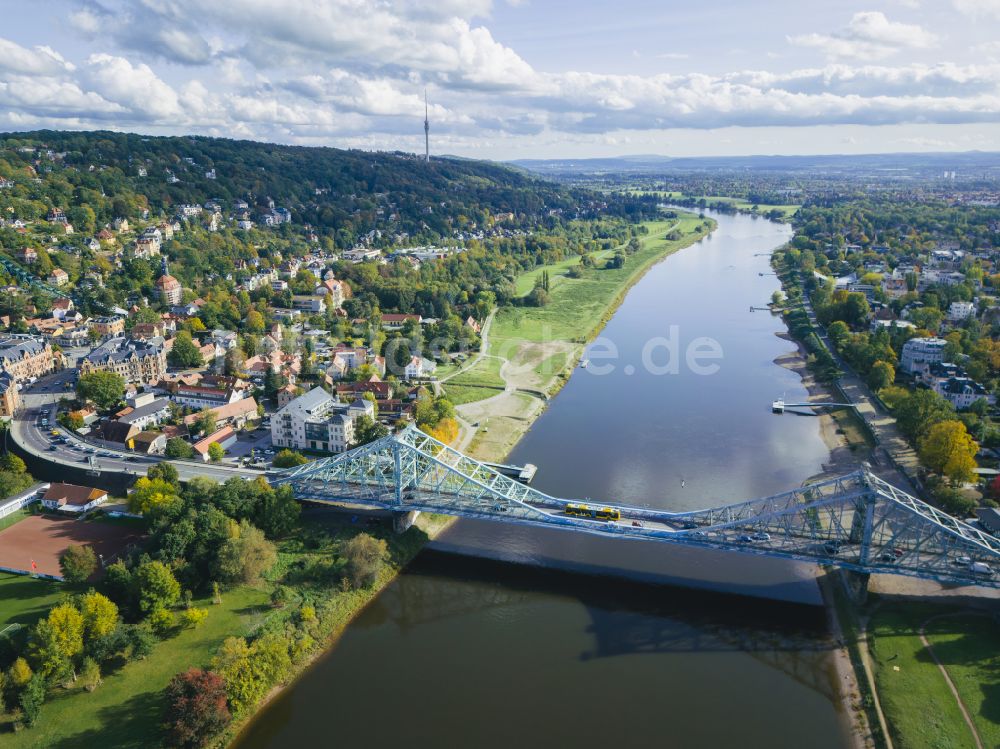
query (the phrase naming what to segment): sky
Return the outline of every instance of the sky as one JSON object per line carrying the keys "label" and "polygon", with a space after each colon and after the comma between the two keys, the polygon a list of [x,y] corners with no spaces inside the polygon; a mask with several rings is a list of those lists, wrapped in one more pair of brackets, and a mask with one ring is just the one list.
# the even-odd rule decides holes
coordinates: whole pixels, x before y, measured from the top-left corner
{"label": "sky", "polygon": [[673,156],[1000,150],[1000,0],[769,1],[701,0],[214,0],[0,0],[0,130],[107,129],[156,134],[201,134],[285,143],[387,150],[423,151],[424,90],[429,101],[432,153],[494,159],[602,157],[637,153]]}

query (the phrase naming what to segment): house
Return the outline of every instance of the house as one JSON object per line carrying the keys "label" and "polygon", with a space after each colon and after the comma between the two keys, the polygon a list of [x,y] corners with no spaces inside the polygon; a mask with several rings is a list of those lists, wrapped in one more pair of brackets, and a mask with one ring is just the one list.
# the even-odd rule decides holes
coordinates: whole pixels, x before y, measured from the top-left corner
{"label": "house", "polygon": [[43,506],[49,509],[77,513],[86,512],[108,500],[108,494],[105,490],[65,483],[56,482],[51,484],[43,496],[41,502]]}
{"label": "house", "polygon": [[243,388],[207,386],[208,385],[188,385],[178,384],[172,388],[172,399],[180,405],[196,408],[213,408],[238,401],[245,397],[247,391]]}
{"label": "house", "polygon": [[217,443],[224,449],[228,448],[237,441],[237,435],[231,426],[225,426],[196,443],[193,447],[196,454],[203,462],[209,462],[209,448],[211,444]]}
{"label": "house", "polygon": [[292,383],[287,384],[278,391],[276,396],[279,409],[283,408],[287,405],[299,395],[299,388]]}
{"label": "house", "polygon": [[127,446],[136,452],[142,454],[159,455],[165,452],[167,437],[163,432],[155,432],[143,431],[133,437]]}
{"label": "house", "polygon": [[900,366],[903,371],[909,374],[917,374],[931,364],[943,362],[944,352],[947,341],[939,338],[914,338],[907,341],[903,346],[900,359]]}
{"label": "house", "polygon": [[95,436],[106,441],[118,444],[124,446],[134,437],[142,431],[139,426],[116,420],[105,420],[95,431]]}
{"label": "house", "polygon": [[402,328],[406,322],[411,321],[415,322],[419,324],[421,321],[421,316],[417,314],[407,314],[383,313],[381,322],[383,329],[390,330],[397,330]]}
{"label": "house", "polygon": [[408,380],[430,377],[436,369],[437,365],[432,361],[422,357],[417,356],[413,356],[404,369],[404,378]]}
{"label": "house", "polygon": [[945,317],[950,323],[959,323],[974,316],[976,311],[974,302],[954,301],[950,305]]}
{"label": "house", "polygon": [[18,259],[23,263],[28,264],[36,262],[38,259],[38,253],[34,248],[26,247],[18,250],[17,255]]}
{"label": "house", "polygon": [[[209,409],[215,418],[217,427],[228,425],[236,429],[242,428],[247,422],[258,418],[258,406],[255,398],[249,397],[227,404]],[[201,413],[197,412],[184,417],[184,424],[189,427],[201,417]]]}
{"label": "house", "polygon": [[116,418],[118,421],[133,425],[140,429],[145,429],[149,426],[159,424],[170,416],[170,400],[166,398],[155,399],[152,393],[144,393],[131,400],[133,404]]}
{"label": "house", "polygon": [[58,268],[54,268],[47,278],[47,281],[50,285],[58,287],[68,283],[69,277],[65,270]]}
{"label": "house", "polygon": [[950,377],[937,380],[934,384],[933,390],[953,404],[955,408],[960,410],[968,408],[978,400],[985,400],[991,407],[995,402],[995,397],[986,390],[982,385],[968,377]]}
{"label": "house", "polygon": [[125,329],[124,318],[117,316],[101,316],[90,319],[89,326],[101,340],[105,340],[124,335]]}
{"label": "house", "polygon": [[79,367],[81,375],[96,371],[112,371],[122,376],[126,383],[154,383],[159,381],[166,372],[166,350],[162,339],[139,340],[125,337],[118,337],[109,340],[80,360]]}
{"label": "house", "polygon": [[374,403],[360,399],[350,404],[341,403],[321,388],[317,387],[307,393],[294,399],[272,416],[271,423],[272,442],[274,446],[298,449],[308,449],[335,453],[342,452],[350,447],[354,439],[354,421],[362,415],[374,418]]}
{"label": "house", "polygon": [[63,322],[74,310],[74,304],[72,300],[68,298],[59,298],[54,300],[52,306],[52,313],[53,317]]}

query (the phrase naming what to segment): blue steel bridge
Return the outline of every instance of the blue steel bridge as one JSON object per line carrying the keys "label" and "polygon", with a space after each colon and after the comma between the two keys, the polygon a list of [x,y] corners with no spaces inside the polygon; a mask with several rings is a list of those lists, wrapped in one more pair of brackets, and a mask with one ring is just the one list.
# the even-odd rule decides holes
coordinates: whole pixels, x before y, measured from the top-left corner
{"label": "blue steel bridge", "polygon": [[[767,497],[691,512],[675,512],[621,504],[556,498],[518,482],[412,427],[342,454],[271,474],[268,479],[275,485],[288,484],[301,500],[368,506],[393,511],[402,519],[425,512],[560,529],[611,538],[635,539],[790,559],[835,566],[859,573],[899,574],[957,584],[1000,587],[1000,541],[896,488],[864,470]],[[567,505],[580,503],[617,510],[621,518],[611,522],[566,514]]]}

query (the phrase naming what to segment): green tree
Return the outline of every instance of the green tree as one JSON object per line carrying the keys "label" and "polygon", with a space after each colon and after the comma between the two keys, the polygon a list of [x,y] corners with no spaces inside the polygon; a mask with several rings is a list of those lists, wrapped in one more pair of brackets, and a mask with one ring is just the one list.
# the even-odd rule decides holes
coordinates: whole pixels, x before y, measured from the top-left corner
{"label": "green tree", "polygon": [[46,692],[45,681],[41,674],[34,674],[21,689],[18,695],[18,701],[24,717],[24,723],[30,727],[35,725],[45,700]]}
{"label": "green tree", "polygon": [[930,390],[918,389],[910,393],[904,398],[898,400],[895,407],[895,415],[900,428],[906,436],[915,441],[935,424],[941,421],[954,418],[954,409],[950,403],[938,394]]}
{"label": "green tree", "polygon": [[346,563],[346,572],[351,585],[355,587],[367,587],[375,582],[387,556],[387,544],[385,540],[375,538],[366,533],[360,533],[345,543],[342,548]]}
{"label": "green tree", "polygon": [[362,415],[355,421],[354,428],[354,441],[353,445],[355,447],[367,444],[388,435],[389,431],[387,427],[371,418],[366,415]]}
{"label": "green tree", "polygon": [[975,456],[978,451],[978,446],[971,436],[962,422],[957,420],[943,420],[930,427],[918,443],[918,449],[921,460],[928,468],[949,478],[954,485],[971,480],[976,467]]}
{"label": "green tree", "polygon": [[195,431],[205,435],[213,434],[216,430],[217,424],[217,420],[215,412],[209,408],[205,408],[199,413],[198,417],[194,423]]}
{"label": "green tree", "polygon": [[895,368],[889,363],[881,360],[874,363],[868,375],[867,380],[870,387],[876,392],[893,384],[895,377]]}
{"label": "green tree", "polygon": [[160,462],[150,467],[147,471],[147,477],[151,480],[159,479],[171,484],[176,487],[179,487],[179,474],[176,467],[167,462]]}
{"label": "green tree", "polygon": [[60,568],[65,581],[72,583],[82,583],[91,577],[97,569],[98,562],[94,551],[90,546],[75,545],[67,548],[59,560]]}
{"label": "green tree", "polygon": [[179,437],[174,437],[167,440],[165,451],[166,457],[173,459],[188,459],[193,457],[194,453],[193,447],[183,439]]}
{"label": "green tree", "polygon": [[225,454],[224,448],[218,442],[214,442],[209,444],[207,453],[209,458],[212,462],[218,462],[222,460]]}
{"label": "green tree", "polygon": [[261,530],[244,520],[240,523],[237,534],[226,541],[220,551],[218,559],[219,571],[225,581],[252,585],[259,582],[263,574],[271,568],[277,560],[277,552],[274,544],[267,540]]}
{"label": "green tree", "polygon": [[76,392],[79,398],[85,401],[91,401],[101,409],[106,410],[120,402],[124,393],[125,384],[123,378],[114,372],[104,371],[95,371],[80,376],[76,386]]}
{"label": "green tree", "polygon": [[307,463],[308,459],[300,453],[289,449],[281,449],[275,456],[272,462],[274,467],[279,468],[285,468],[298,466]]}
{"label": "green tree", "polygon": [[202,355],[199,348],[194,342],[190,332],[182,330],[178,332],[174,340],[173,346],[168,356],[169,362],[173,365],[179,367],[201,367],[204,363]]}
{"label": "green tree", "polygon": [[136,570],[135,577],[138,593],[140,609],[144,612],[151,612],[157,609],[167,609],[176,603],[180,595],[180,585],[169,568],[161,562],[153,560],[140,565]]}

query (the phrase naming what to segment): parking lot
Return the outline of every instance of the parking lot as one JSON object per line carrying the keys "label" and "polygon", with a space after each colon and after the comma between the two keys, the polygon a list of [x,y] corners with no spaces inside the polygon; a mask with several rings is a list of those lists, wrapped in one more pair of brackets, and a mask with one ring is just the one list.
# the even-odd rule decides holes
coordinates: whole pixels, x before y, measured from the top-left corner
{"label": "parking lot", "polygon": [[269,465],[273,452],[269,456],[265,451],[272,450],[271,437],[269,428],[259,428],[252,432],[239,432],[237,442],[227,448],[226,461],[240,462],[242,458],[252,455],[265,458]]}

